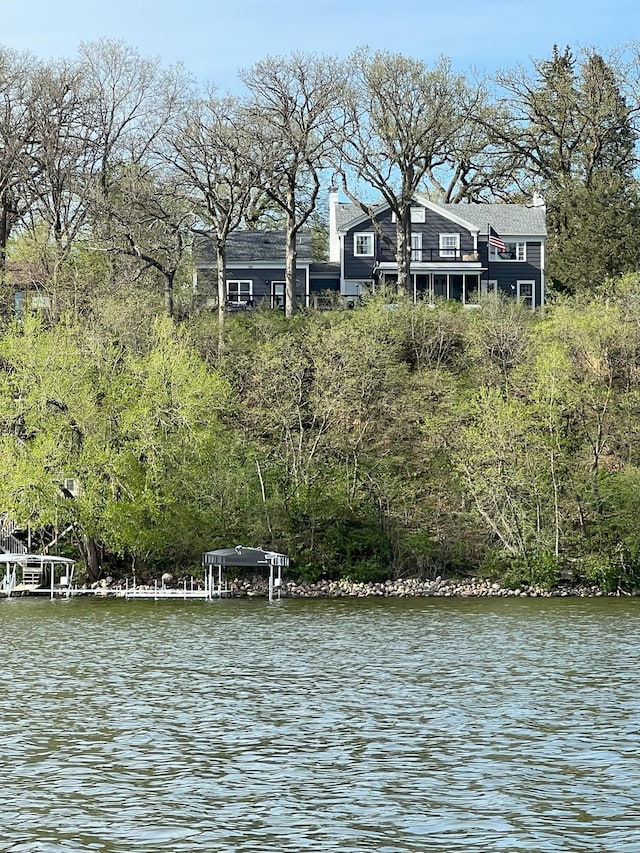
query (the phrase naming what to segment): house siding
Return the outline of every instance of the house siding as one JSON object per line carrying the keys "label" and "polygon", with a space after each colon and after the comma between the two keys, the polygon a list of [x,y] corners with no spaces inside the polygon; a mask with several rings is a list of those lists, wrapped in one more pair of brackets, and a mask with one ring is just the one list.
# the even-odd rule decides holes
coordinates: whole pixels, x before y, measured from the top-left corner
{"label": "house siding", "polygon": [[[396,259],[393,251],[389,248],[375,231],[370,219],[347,231],[344,240],[344,278],[349,279],[371,279],[373,267],[378,263],[395,263]],[[427,209],[425,223],[411,223],[411,233],[422,233],[422,244],[423,260],[429,261],[432,253],[434,262],[439,260],[439,234],[460,234],[460,253],[469,253],[474,251],[474,235],[469,230],[445,217]],[[375,253],[373,258],[354,257],[354,234],[375,232]],[[395,243],[396,237],[396,225],[389,212],[378,218],[378,223],[382,231]]]}
{"label": "house siding", "polygon": [[[468,274],[479,273],[481,280],[496,280],[499,291],[511,296],[517,295],[517,281],[535,281],[534,304],[537,308],[543,301],[542,242],[539,238],[517,237],[527,243],[527,260],[522,262],[516,261],[489,261],[486,226],[478,232],[471,230],[432,210],[427,209],[424,223],[412,223],[410,232],[422,234],[422,260],[430,266],[427,275],[439,272],[463,274],[464,263],[461,270],[461,256],[477,251],[482,270],[467,269]],[[348,230],[344,237],[344,280],[369,280],[374,278],[374,270],[379,263],[387,265],[396,263],[394,252],[387,247],[369,219]],[[359,233],[374,233],[375,247],[374,256],[363,258],[354,256],[354,236]],[[458,234],[460,239],[460,255],[454,259],[440,257],[440,234]],[[389,211],[378,217],[379,228],[395,242],[396,236],[396,225]],[[424,278],[425,269],[413,262],[411,271]],[[464,219],[465,210],[462,206],[456,213]],[[487,210],[487,223],[491,215]]]}
{"label": "house siding", "polygon": [[483,279],[497,281],[498,290],[510,296],[515,296],[518,281],[535,281],[535,290],[534,299],[536,307],[542,305],[542,272],[541,268],[542,248],[542,242],[523,238],[527,245],[527,261],[491,261],[488,257],[488,247],[486,243],[482,247],[481,256],[482,264],[488,271],[482,274]]}
{"label": "house siding", "polygon": [[[285,269],[281,267],[259,268],[235,268],[227,266],[226,275],[226,280],[252,280],[252,288],[253,300],[257,302],[271,298],[271,285],[272,281],[285,282]],[[217,296],[217,273],[215,269],[202,269],[198,270],[198,294],[204,296]],[[296,271],[296,295],[299,301],[304,301],[306,293],[307,267],[298,267]]]}

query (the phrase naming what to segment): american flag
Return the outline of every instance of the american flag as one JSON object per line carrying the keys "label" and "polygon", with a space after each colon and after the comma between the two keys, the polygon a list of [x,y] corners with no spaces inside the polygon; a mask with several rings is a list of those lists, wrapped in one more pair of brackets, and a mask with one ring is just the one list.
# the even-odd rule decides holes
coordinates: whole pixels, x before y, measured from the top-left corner
{"label": "american flag", "polygon": [[503,240],[497,232],[492,228],[490,228],[488,241],[490,246],[494,247],[499,252],[506,252],[506,248],[505,244]]}

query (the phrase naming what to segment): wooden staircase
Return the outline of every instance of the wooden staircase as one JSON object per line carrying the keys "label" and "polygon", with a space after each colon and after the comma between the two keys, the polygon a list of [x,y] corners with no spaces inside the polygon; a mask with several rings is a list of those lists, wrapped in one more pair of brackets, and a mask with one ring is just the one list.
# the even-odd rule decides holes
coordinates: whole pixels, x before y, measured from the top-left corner
{"label": "wooden staircase", "polygon": [[14,521],[5,514],[0,514],[0,552],[4,553],[23,554],[27,552],[27,547],[14,535],[17,527]]}

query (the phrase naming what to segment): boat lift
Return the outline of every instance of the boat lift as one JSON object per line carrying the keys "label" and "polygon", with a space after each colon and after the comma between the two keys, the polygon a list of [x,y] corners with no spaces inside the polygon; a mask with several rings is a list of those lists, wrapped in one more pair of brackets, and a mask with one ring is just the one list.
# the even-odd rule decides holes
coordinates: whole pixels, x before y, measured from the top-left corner
{"label": "boat lift", "polygon": [[[69,598],[72,593],[72,584],[75,561],[69,558],[46,554],[16,553],[0,553],[0,591],[0,595],[9,598],[16,595],[49,595],[52,600],[57,597]],[[4,575],[1,574],[1,566],[4,566]]]}
{"label": "boat lift", "polygon": [[215,590],[214,581],[214,571],[217,566],[217,588],[221,597],[222,591],[222,580],[223,570],[234,567],[243,568],[269,569],[269,602],[273,601],[274,597],[280,599],[282,583],[282,569],[289,566],[289,557],[283,554],[258,548],[252,548],[239,545],[235,547],[205,552],[202,556],[202,563],[205,568],[205,575],[206,587],[211,591]]}

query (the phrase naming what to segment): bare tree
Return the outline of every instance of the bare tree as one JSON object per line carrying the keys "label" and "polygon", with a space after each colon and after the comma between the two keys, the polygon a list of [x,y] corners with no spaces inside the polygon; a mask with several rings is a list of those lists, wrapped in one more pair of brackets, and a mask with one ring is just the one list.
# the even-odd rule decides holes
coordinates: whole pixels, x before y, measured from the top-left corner
{"label": "bare tree", "polygon": [[26,209],[27,201],[24,184],[27,155],[33,142],[33,113],[31,109],[31,83],[36,63],[30,55],[0,48],[0,284],[4,279],[7,243],[14,225]]}
{"label": "bare tree", "polygon": [[32,201],[29,211],[29,227],[32,235],[40,234],[42,261],[47,276],[55,289],[60,269],[70,252],[74,241],[85,225],[89,199],[91,194],[91,179],[95,165],[95,147],[92,141],[93,130],[88,126],[86,111],[87,104],[82,95],[81,77],[77,64],[64,61],[40,67],[34,77],[31,107],[34,141],[30,152],[27,182]]}
{"label": "bare tree", "polygon": [[188,201],[177,190],[174,180],[159,170],[152,170],[142,165],[128,164],[121,168],[117,181],[112,184],[108,197],[109,239],[99,242],[96,248],[113,256],[125,256],[137,260],[138,276],[142,276],[149,271],[156,273],[163,281],[164,307],[166,315],[173,318],[175,311],[175,286],[185,255],[191,247],[191,229],[194,217]]}
{"label": "bare tree", "polygon": [[[410,281],[411,246],[410,210],[412,199],[431,170],[446,163],[456,136],[466,126],[468,111],[474,105],[463,76],[453,73],[448,60],[442,59],[431,71],[420,61],[384,51],[372,53],[366,49],[355,51],[350,60],[349,84],[345,97],[344,123],[340,133],[336,133],[337,147],[336,163],[346,195],[371,219],[380,236],[396,254],[398,269],[398,288],[407,289]],[[363,202],[358,191],[363,182],[373,188],[396,216],[396,244],[392,244],[377,224],[376,214],[380,203]]]}
{"label": "bare tree", "polygon": [[521,189],[523,178],[522,159],[512,146],[506,144],[498,129],[504,127],[509,121],[509,114],[503,105],[492,100],[483,82],[467,88],[466,97],[469,103],[466,122],[458,130],[451,142],[450,148],[441,161],[435,162],[426,169],[425,179],[430,190],[442,203],[481,202],[500,200],[513,201]]}
{"label": "bare tree", "polygon": [[321,172],[328,164],[328,156],[333,143],[334,124],[331,118],[343,90],[343,66],[334,58],[295,53],[288,57],[269,57],[240,74],[249,91],[249,97],[246,103],[246,116],[251,125],[262,188],[275,205],[283,211],[286,219],[286,270],[285,315],[290,318],[296,310],[296,252],[297,236],[313,212],[321,184]]}
{"label": "bare tree", "polygon": [[122,163],[139,164],[155,158],[158,137],[181,108],[189,92],[190,80],[180,67],[163,68],[158,58],[141,57],[135,49],[119,41],[102,40],[84,44],[80,46],[78,60],[82,90],[88,107],[87,116],[93,132],[92,136],[96,157],[96,174],[99,179],[99,186],[104,194],[108,192],[112,174],[116,180],[119,172],[111,168]]}
{"label": "bare tree", "polygon": [[78,59],[42,66],[33,78],[32,117],[34,143],[31,150],[28,176],[33,202],[30,208],[30,226],[33,234],[43,234],[42,255],[48,277],[55,290],[60,271],[78,240],[91,234],[108,242],[111,217],[110,193],[122,175],[125,166],[146,167],[153,162],[156,140],[183,96],[188,81],[180,69],[162,70],[157,60],[142,59],[134,50],[115,41],[81,45]]}
{"label": "bare tree", "polygon": [[246,125],[237,100],[229,97],[219,99],[211,91],[206,98],[193,99],[167,135],[166,156],[176,173],[178,182],[186,198],[190,199],[196,219],[195,231],[212,238],[215,246],[217,268],[218,316],[221,337],[225,316],[226,290],[226,247],[229,234],[238,228],[254,203],[257,195],[258,171],[251,157],[251,133]]}

